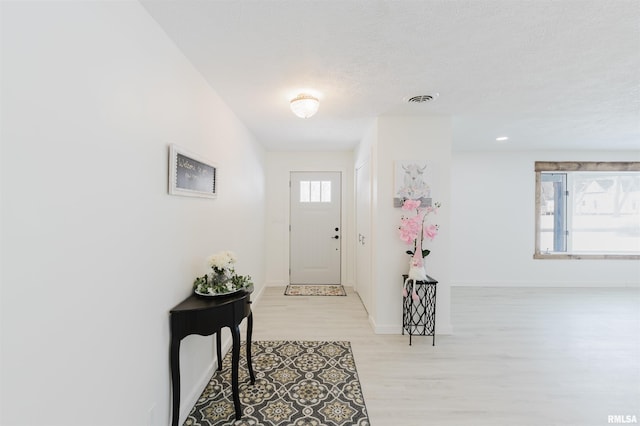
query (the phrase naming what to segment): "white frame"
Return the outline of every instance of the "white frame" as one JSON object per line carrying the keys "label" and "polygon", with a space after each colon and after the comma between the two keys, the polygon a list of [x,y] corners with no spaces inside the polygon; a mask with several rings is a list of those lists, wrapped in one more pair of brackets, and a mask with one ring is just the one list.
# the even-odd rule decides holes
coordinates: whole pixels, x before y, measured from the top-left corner
{"label": "white frame", "polygon": [[[169,171],[168,176],[169,194],[174,195],[208,198],[216,198],[218,193],[218,168],[217,164],[197,154],[191,152],[174,144],[169,144]],[[179,186],[178,177],[178,157],[179,155],[200,164],[213,169],[212,184],[213,188],[211,192],[197,189],[191,189]]]}
{"label": "white frame", "polygon": [[[606,171],[620,172],[629,171],[636,172],[640,172],[640,162],[557,162],[535,161],[534,165],[535,179],[535,245],[533,259],[621,259],[636,260],[640,259],[640,255],[636,254],[623,254],[600,252],[602,253],[571,253],[570,251],[558,253],[548,253],[541,251],[540,244],[540,217],[542,205],[541,182],[541,173],[546,172]],[[568,200],[567,215],[571,215],[572,204],[571,200]],[[571,242],[567,240],[567,250],[571,249]],[[567,187],[569,187],[571,178],[567,176]],[[567,229],[571,226],[570,222],[571,218],[568,218]],[[573,191],[569,190],[569,196],[571,197]]]}

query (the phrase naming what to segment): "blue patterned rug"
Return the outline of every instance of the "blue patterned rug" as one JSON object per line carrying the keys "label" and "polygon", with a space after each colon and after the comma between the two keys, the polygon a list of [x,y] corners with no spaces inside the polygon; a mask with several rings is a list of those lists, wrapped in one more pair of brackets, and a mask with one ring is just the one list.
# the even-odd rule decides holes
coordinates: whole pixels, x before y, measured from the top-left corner
{"label": "blue patterned rug", "polygon": [[222,370],[215,373],[183,425],[194,426],[198,425],[217,426],[221,425],[250,426],[370,426],[350,344],[345,341],[257,341],[252,343],[252,358],[256,381],[254,386],[250,384],[246,363],[244,344],[240,351],[241,355],[239,374],[240,385],[239,389],[243,412],[242,420],[235,421],[233,401],[231,395],[231,362],[230,353],[224,358]]}

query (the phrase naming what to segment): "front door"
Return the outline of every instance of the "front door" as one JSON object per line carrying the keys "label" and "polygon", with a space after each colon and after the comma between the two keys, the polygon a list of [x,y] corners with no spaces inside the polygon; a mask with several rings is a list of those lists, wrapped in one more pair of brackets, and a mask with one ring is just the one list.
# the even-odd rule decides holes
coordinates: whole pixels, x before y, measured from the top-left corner
{"label": "front door", "polygon": [[290,207],[290,284],[341,284],[341,172],[291,172]]}

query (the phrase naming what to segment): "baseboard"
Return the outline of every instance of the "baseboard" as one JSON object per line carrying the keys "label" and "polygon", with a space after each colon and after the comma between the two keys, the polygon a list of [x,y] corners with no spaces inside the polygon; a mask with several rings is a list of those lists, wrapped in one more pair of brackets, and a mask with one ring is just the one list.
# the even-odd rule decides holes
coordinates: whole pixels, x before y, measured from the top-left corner
{"label": "baseboard", "polygon": [[257,291],[254,291],[251,296],[252,305],[255,305],[260,299],[264,292],[266,285],[262,285]]}
{"label": "baseboard", "polygon": [[621,282],[599,281],[586,282],[582,281],[569,282],[565,281],[479,281],[458,281],[451,283],[451,287],[518,287],[563,288],[578,288],[582,287],[593,288],[635,288],[640,287],[640,282]]}
{"label": "baseboard", "polygon": [[451,323],[445,324],[440,324],[438,323],[436,327],[436,335],[452,335],[453,333],[453,328]]}
{"label": "baseboard", "polygon": [[[402,324],[378,326],[377,327],[370,317],[370,323],[372,324],[375,334],[402,334]],[[453,329],[450,323],[448,324],[437,324],[436,329],[436,335],[449,335],[453,334]]]}
{"label": "baseboard", "polygon": [[375,334],[401,334],[401,330],[402,328],[401,323],[400,324],[396,325],[374,326],[374,330]]}
{"label": "baseboard", "polygon": [[368,315],[368,321],[373,331],[377,334],[376,331],[376,326],[374,318],[370,315]]}
{"label": "baseboard", "polygon": [[[180,419],[179,423],[181,426],[185,422],[187,417],[191,410],[196,404],[200,396],[206,387],[217,368],[218,362],[217,355],[214,355],[212,362],[208,365],[197,384],[193,387],[191,391],[184,401],[181,401],[179,415]],[[232,349],[232,336],[228,333],[223,333],[222,335],[227,337],[221,340],[221,352],[223,357]],[[252,293],[251,301],[253,307],[258,304],[266,286],[262,286],[257,292]],[[243,320],[240,327],[241,341],[243,336],[246,336],[246,325],[247,321]]]}

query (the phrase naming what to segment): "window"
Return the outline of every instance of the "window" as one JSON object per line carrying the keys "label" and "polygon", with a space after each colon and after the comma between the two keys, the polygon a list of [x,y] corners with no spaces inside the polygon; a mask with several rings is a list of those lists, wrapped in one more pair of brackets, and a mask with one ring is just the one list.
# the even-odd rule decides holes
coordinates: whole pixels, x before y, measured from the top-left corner
{"label": "window", "polygon": [[331,181],[300,181],[300,203],[316,202],[331,203]]}
{"label": "window", "polygon": [[535,162],[536,180],[536,244],[534,258],[599,258],[640,259],[640,162]]}

